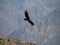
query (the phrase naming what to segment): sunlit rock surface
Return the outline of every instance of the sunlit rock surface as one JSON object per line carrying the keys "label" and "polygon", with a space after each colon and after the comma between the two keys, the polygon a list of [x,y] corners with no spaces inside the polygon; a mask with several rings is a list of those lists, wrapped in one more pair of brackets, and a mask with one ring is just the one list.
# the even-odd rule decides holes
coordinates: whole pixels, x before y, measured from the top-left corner
{"label": "sunlit rock surface", "polygon": [[0,45],[38,45],[35,43],[33,43],[22,40],[16,39],[13,40],[8,38],[0,38]]}
{"label": "sunlit rock surface", "polygon": [[[20,39],[25,40],[29,42],[37,42],[38,44],[39,45],[60,45],[60,0],[0,0],[0,37],[7,37],[13,39]],[[33,22],[34,22],[35,26],[31,26],[30,23],[29,23],[26,21],[24,21],[25,16],[24,15],[24,11],[27,10],[28,10],[29,16]]]}

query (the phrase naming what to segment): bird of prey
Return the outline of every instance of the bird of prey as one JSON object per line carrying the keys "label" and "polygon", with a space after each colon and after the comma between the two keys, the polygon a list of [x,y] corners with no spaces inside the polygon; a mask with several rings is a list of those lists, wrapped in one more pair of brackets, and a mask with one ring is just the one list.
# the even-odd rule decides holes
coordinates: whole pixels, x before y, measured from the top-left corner
{"label": "bird of prey", "polygon": [[34,24],[29,17],[27,10],[25,10],[25,17],[27,17],[23,20],[28,21],[33,27]]}

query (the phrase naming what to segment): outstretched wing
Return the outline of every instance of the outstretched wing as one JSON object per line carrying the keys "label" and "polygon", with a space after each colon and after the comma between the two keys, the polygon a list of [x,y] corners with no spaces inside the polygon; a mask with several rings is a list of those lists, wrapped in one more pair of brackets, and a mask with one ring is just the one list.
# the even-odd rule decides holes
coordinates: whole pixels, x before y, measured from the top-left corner
{"label": "outstretched wing", "polygon": [[25,15],[26,19],[30,19],[28,13],[26,9],[25,11]]}
{"label": "outstretched wing", "polygon": [[30,20],[27,21],[33,26],[35,24]]}

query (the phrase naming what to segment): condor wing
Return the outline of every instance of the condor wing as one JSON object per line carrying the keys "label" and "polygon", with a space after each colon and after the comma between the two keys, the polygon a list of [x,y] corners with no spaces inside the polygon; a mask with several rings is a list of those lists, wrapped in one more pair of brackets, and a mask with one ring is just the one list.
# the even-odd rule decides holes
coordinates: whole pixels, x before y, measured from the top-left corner
{"label": "condor wing", "polygon": [[26,19],[30,19],[28,13],[26,9],[25,11],[25,15]]}
{"label": "condor wing", "polygon": [[33,26],[35,24],[30,20],[27,21]]}

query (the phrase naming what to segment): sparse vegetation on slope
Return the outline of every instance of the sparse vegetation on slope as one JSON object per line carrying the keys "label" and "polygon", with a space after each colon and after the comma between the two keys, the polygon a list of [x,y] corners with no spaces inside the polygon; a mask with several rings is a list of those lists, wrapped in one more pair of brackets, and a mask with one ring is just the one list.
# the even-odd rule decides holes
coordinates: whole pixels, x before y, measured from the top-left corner
{"label": "sparse vegetation on slope", "polygon": [[0,45],[38,45],[34,43],[30,43],[22,40],[17,39],[11,40],[13,39],[4,38],[0,38]]}

